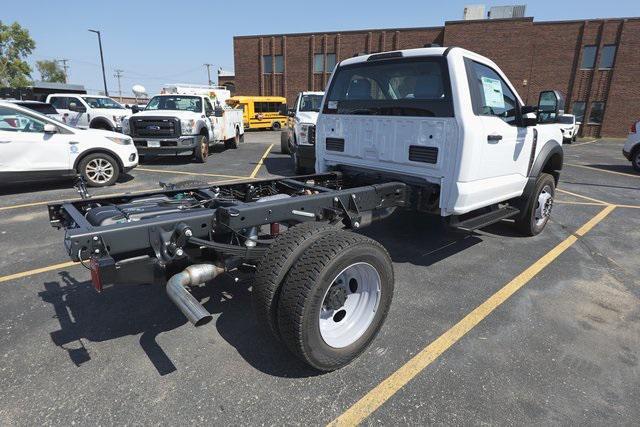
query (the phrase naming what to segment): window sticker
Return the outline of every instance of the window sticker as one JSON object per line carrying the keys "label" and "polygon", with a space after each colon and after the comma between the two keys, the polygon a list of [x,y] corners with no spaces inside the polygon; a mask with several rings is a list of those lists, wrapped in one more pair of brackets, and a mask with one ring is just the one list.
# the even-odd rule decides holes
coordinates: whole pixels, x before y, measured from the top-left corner
{"label": "window sticker", "polygon": [[494,79],[482,76],[481,78],[483,89],[485,101],[485,106],[495,108],[505,108],[504,98],[502,88],[501,81],[497,79]]}

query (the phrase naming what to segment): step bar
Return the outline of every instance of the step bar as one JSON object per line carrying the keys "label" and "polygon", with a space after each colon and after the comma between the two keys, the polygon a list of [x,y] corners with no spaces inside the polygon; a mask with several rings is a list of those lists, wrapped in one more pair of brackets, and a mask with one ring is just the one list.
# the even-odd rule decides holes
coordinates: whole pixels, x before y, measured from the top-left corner
{"label": "step bar", "polygon": [[504,219],[512,218],[520,213],[520,210],[511,206],[503,206],[505,207],[496,208],[490,211],[486,212],[461,220],[459,215],[451,218],[450,223],[452,227],[467,231],[472,231],[477,230],[498,222]]}

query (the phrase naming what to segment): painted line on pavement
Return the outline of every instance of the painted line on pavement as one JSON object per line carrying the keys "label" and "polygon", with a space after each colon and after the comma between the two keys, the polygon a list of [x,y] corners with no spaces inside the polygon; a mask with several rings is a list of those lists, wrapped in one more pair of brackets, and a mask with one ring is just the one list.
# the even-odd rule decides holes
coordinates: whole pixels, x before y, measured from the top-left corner
{"label": "painted line on pavement", "polygon": [[[569,144],[570,146],[575,147],[583,145],[595,143],[599,141],[599,139],[597,139],[593,140],[584,142],[576,143]],[[565,145],[564,143],[563,145]]]}
{"label": "painted line on pavement", "polygon": [[583,165],[568,163],[565,162],[564,165],[591,170],[613,174],[635,178],[640,178],[640,174],[637,175],[635,174],[621,172],[613,171],[601,168]]}
{"label": "painted line on pavement", "polygon": [[0,277],[0,283],[18,279],[34,275],[47,272],[61,269],[78,265],[80,264],[77,262],[70,261],[61,263],[35,269],[13,274],[8,275]]}
{"label": "painted line on pavement", "polygon": [[185,175],[196,176],[205,176],[218,177],[238,179],[248,179],[251,177],[243,176],[228,175],[222,174],[209,173],[191,172],[185,171],[167,170],[161,169],[139,168],[139,167],[134,170],[138,171],[160,173],[165,173]]}
{"label": "painted line on pavement", "polygon": [[412,358],[329,424],[333,426],[351,426],[359,424],[379,408],[408,383],[488,316],[552,262],[595,226],[605,218],[616,208],[612,205],[608,205],[581,227],[508,283],[465,317]]}
{"label": "painted line on pavement", "polygon": [[586,196],[572,192],[563,189],[557,188],[556,189],[557,191],[563,193],[587,200],[598,203],[605,206],[611,205],[613,204],[604,201]]}
{"label": "painted line on pavement", "polygon": [[252,172],[250,176],[251,179],[255,178],[264,162],[264,161],[269,154],[274,145],[275,144],[271,144],[265,151],[261,158]]}

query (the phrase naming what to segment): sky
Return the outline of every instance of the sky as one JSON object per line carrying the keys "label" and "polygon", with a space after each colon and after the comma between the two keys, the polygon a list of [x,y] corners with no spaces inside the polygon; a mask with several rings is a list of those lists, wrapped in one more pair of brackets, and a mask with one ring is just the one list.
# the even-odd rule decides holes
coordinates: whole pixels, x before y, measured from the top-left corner
{"label": "sky", "polygon": [[[340,0],[261,2],[252,0],[228,1],[111,0],[107,1],[83,0],[48,1],[22,0],[18,2],[3,0],[4,6],[0,8],[0,21],[7,23],[16,21],[28,29],[37,46],[29,60],[33,67],[32,79],[41,78],[35,68],[35,61],[45,59],[69,59],[69,82],[84,85],[88,91],[95,93],[103,88],[97,37],[89,28],[101,30],[108,89],[111,95],[117,95],[118,87],[114,72],[117,68],[123,70],[121,81],[123,96],[130,96],[133,84],[142,84],[150,94],[157,93],[164,83],[184,83],[207,84],[207,73],[203,63],[213,63],[211,71],[213,81],[218,67],[233,71],[233,36],[240,35],[309,32],[381,28],[440,26],[446,21],[462,19],[464,5],[483,4],[487,7],[519,3],[510,1],[406,0],[382,1]],[[640,16],[640,0],[607,1],[599,0],[539,0],[527,2],[526,14],[538,21]]]}

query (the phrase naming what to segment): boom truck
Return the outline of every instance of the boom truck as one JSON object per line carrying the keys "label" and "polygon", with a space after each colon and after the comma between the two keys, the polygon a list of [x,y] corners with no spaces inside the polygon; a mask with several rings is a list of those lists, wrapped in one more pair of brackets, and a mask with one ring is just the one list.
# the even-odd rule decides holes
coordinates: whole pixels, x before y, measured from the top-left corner
{"label": "boom truck", "polygon": [[98,197],[48,205],[51,224],[65,230],[64,243],[70,258],[89,266],[96,291],[124,282],[164,283],[168,296],[191,323],[199,327],[213,318],[189,290],[221,274],[248,265],[253,266],[252,291],[253,305],[258,321],[297,357],[319,371],[330,371],[345,366],[361,354],[378,334],[391,305],[394,287],[394,272],[390,256],[381,244],[354,231],[390,216],[397,209],[409,209],[445,218],[452,227],[471,231],[508,218],[523,235],[532,236],[542,232],[549,219],[563,162],[562,135],[556,123],[565,103],[558,91],[541,92],[537,106],[526,106],[501,69],[492,60],[458,47],[413,49],[365,55],[344,60],[333,71],[312,136],[316,151],[316,174],[216,185],[190,184],[134,195]]}

